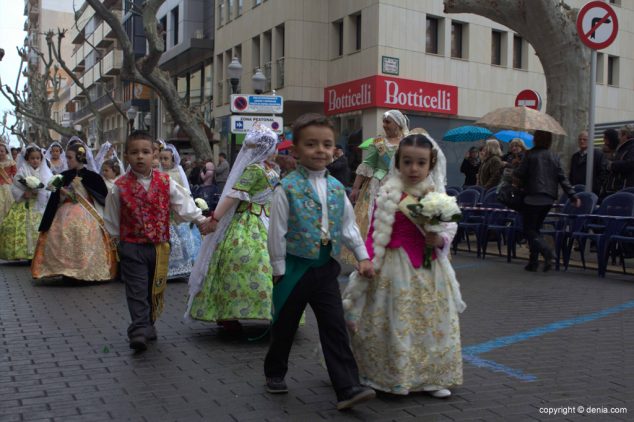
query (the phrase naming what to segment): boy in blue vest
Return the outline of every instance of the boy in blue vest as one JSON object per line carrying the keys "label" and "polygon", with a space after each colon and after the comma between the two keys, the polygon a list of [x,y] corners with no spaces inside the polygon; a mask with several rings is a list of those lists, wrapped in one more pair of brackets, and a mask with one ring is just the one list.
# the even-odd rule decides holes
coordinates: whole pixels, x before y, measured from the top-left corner
{"label": "boy in blue vest", "polygon": [[327,173],[326,166],[332,162],[335,145],[334,125],[325,116],[309,113],[299,117],[293,126],[293,151],[297,158],[297,169],[284,178],[274,191],[271,207],[268,247],[273,271],[273,317],[270,346],[264,364],[268,393],[286,393],[288,389],[284,380],[288,367],[288,359],[296,330],[307,304],[311,305],[317,320],[320,339],[330,379],[337,396],[337,410],[344,410],[375,397],[374,390],[360,386],[357,366],[350,348],[337,277],[342,267],[331,257],[339,255],[342,240],[355,255],[359,263],[359,272],[366,277],[373,277],[374,271],[355,220],[353,208],[346,196],[343,185]]}

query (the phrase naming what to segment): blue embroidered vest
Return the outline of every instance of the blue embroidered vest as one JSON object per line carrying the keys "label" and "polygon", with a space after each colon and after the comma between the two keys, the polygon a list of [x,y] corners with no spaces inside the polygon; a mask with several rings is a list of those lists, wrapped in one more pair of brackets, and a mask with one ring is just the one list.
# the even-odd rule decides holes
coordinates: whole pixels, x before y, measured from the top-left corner
{"label": "blue embroidered vest", "polygon": [[[289,204],[288,227],[286,237],[286,253],[309,259],[318,259],[320,252],[322,236],[321,229],[322,205],[316,192],[308,179],[308,172],[303,166],[298,166],[296,170],[287,175],[281,182]],[[327,182],[327,198],[329,231],[332,248],[331,252],[332,256],[338,256],[340,249],[341,227],[343,221],[345,189],[341,183],[326,172]]]}

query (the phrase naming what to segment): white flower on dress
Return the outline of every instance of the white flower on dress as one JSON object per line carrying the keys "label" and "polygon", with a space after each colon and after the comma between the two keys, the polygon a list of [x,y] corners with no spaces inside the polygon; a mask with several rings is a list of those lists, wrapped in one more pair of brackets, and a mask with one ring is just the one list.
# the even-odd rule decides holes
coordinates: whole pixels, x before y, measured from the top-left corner
{"label": "white flower on dress", "polygon": [[196,198],[194,201],[197,207],[203,211],[203,212],[209,210],[209,207],[206,201],[202,198]]}

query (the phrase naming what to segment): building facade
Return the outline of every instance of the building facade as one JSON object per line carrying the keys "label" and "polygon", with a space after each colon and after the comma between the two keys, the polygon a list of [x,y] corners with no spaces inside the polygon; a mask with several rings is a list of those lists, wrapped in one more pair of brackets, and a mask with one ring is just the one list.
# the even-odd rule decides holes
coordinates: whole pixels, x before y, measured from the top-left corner
{"label": "building facade", "polygon": [[[521,90],[530,89],[542,94],[545,109],[546,85],[541,65],[531,46],[519,35],[505,27],[480,16],[468,14],[444,14],[441,0],[402,1],[394,0],[350,0],[345,2],[330,0],[217,0],[214,63],[214,116],[227,121],[231,88],[228,79],[227,67],[233,57],[238,57],[245,69],[240,83],[242,92],[252,92],[250,77],[256,68],[262,68],[267,78],[265,93],[274,91],[284,97],[284,118],[286,126],[305,111],[323,112],[333,117],[340,134],[338,142],[352,146],[363,139],[381,133],[381,116],[388,109],[399,108],[409,117],[411,127],[423,127],[439,140],[446,130],[475,120],[495,108],[514,105],[515,98]],[[634,28],[626,24],[634,19],[634,0],[613,0],[613,4],[621,25],[616,42],[598,54],[596,122],[632,120],[634,113],[634,51],[630,47],[634,41]],[[449,184],[463,180],[457,168],[468,145],[442,143],[448,159]],[[585,1],[569,0],[571,7],[581,7]],[[225,138],[229,132],[225,123],[222,128]]]}

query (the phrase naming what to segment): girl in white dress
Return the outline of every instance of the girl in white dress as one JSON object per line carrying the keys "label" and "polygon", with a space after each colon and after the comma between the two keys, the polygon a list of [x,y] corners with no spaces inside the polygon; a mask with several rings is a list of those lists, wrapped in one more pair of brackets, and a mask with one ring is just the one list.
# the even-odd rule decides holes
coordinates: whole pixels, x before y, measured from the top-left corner
{"label": "girl in white dress", "polygon": [[[377,274],[373,279],[367,279],[354,272],[343,295],[347,321],[352,332],[353,351],[359,367],[361,383],[378,390],[404,395],[414,391],[425,391],[438,398],[451,396],[449,388],[462,383],[462,361],[458,313],[463,311],[465,307],[455,275],[448,258],[451,242],[456,230],[456,223],[443,223],[444,230],[439,233],[426,232],[410,218],[404,200],[418,200],[430,191],[444,192],[446,169],[445,157],[434,141],[426,135],[417,134],[408,136],[401,141],[387,180],[380,189],[366,245]],[[426,246],[434,246],[430,269],[425,268],[424,262]]]}

